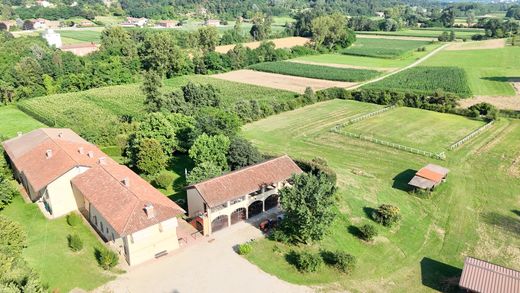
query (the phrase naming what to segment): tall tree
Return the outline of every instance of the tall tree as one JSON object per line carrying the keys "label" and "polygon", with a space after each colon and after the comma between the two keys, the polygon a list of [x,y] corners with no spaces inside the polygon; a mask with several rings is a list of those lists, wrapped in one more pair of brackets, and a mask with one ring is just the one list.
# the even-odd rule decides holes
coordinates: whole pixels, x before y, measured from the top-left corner
{"label": "tall tree", "polygon": [[347,21],[346,16],[336,13],[331,15],[321,16],[313,19],[311,24],[312,28],[312,37],[316,47],[325,46],[329,48],[332,48],[336,46],[347,47],[351,45],[355,40],[355,34],[351,30],[347,28]]}
{"label": "tall tree", "polygon": [[163,87],[161,75],[154,71],[150,70],[151,71],[145,71],[143,75],[143,83],[141,89],[145,96],[145,105],[148,112],[158,112],[162,110],[166,105],[165,97],[163,95],[160,90]]}
{"label": "tall tree", "polygon": [[243,138],[239,137],[232,138],[227,156],[229,165],[232,170],[236,170],[237,169],[255,164],[260,162],[263,158],[257,148],[252,145],[249,141]]}
{"label": "tall tree", "polygon": [[201,134],[195,141],[192,147],[190,148],[189,153],[190,158],[194,161],[196,165],[201,164],[205,162],[214,164],[216,166],[221,170],[228,170],[228,167],[226,155],[228,151],[230,143],[229,138],[223,135],[209,136],[206,134]]}
{"label": "tall tree", "polygon": [[146,138],[141,140],[138,146],[137,161],[137,166],[140,171],[146,174],[157,174],[166,167],[168,159],[164,153],[161,144],[157,140],[150,138]]}
{"label": "tall tree", "polygon": [[197,37],[199,48],[205,52],[210,51],[214,51],[216,46],[219,44],[220,40],[219,34],[217,28],[212,26],[206,26],[199,28],[197,31]]}

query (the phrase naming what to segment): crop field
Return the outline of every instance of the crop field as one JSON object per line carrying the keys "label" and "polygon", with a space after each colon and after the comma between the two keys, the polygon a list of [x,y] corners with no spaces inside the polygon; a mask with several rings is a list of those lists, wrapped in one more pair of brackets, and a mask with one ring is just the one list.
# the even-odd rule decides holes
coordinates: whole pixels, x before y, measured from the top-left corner
{"label": "crop field", "polygon": [[[32,116],[50,126],[65,127],[71,128],[88,140],[104,144],[99,138],[110,136],[106,134],[116,133],[120,117],[124,115],[136,117],[144,113],[144,97],[139,88],[140,84],[131,84],[93,89],[87,91],[39,97],[26,100],[18,103],[18,107]],[[224,103],[230,104],[239,99],[256,99],[260,100],[271,99],[287,100],[292,98],[296,95],[291,92],[238,83],[216,79],[206,76],[182,76],[165,81],[164,92],[175,90],[191,81],[203,84],[211,84],[221,91]]]}
{"label": "crop field", "polygon": [[388,111],[377,116],[342,127],[339,131],[344,131],[362,135],[379,139],[386,141],[435,153],[443,152],[452,144],[461,139],[473,131],[484,125],[484,122],[470,119],[465,117],[412,108],[400,107]]}
{"label": "crop field", "polygon": [[409,40],[396,40],[388,39],[366,38],[359,38],[354,44],[354,45],[341,51],[342,54],[359,56],[383,58],[397,58],[416,50],[421,47],[431,44],[427,41]]}
{"label": "crop field", "polygon": [[467,97],[471,96],[471,91],[469,87],[465,71],[463,69],[455,67],[433,67],[419,66],[411,68],[388,77],[378,82],[367,85],[365,88],[380,89],[388,89],[404,91],[412,91],[432,93],[438,90],[442,90],[446,92],[457,94],[463,97]]}
{"label": "crop field", "polygon": [[280,62],[269,62],[259,63],[251,66],[248,68],[258,71],[282,74],[287,75],[328,80],[354,82],[368,80],[377,77],[380,73],[374,70],[343,68],[325,66],[282,61]]}
{"label": "crop field", "polygon": [[0,140],[3,138],[10,138],[16,136],[17,132],[21,132],[25,133],[33,130],[40,127],[45,127],[45,125],[26,114],[13,106],[0,106]]}
{"label": "crop field", "polygon": [[[361,34],[373,35],[392,36],[398,36],[421,37],[430,37],[435,38],[442,34],[445,31],[450,32],[452,29],[446,29],[437,28],[433,29],[413,29],[391,32],[378,31],[372,32],[355,32]],[[465,38],[469,39],[475,34],[482,34],[485,32],[482,30],[472,29],[468,29],[458,28],[460,29],[453,29],[455,31],[456,38],[460,39]]]}
{"label": "crop field", "polygon": [[[254,241],[252,253],[245,257],[265,272],[292,283],[318,286],[325,291],[374,292],[446,292],[452,281],[460,276],[464,258],[468,255],[520,270],[520,240],[517,227],[518,219],[517,211],[520,167],[516,160],[520,155],[520,150],[516,147],[520,142],[520,120],[501,119],[490,129],[450,154],[445,161],[438,161],[330,132],[330,127],[362,112],[367,113],[375,110],[355,101],[332,100],[273,116],[244,126],[242,133],[263,151],[276,154],[288,154],[294,158],[311,159],[318,156],[325,159],[338,176],[338,217],[330,225],[330,230],[320,242],[312,245],[291,246],[266,239]],[[293,250],[298,251],[342,250],[357,257],[357,267],[349,276],[327,266],[315,273],[300,273],[287,260],[287,254]],[[449,179],[430,196],[421,196],[408,193],[407,183],[418,169],[431,162],[450,168]],[[368,217],[370,209],[384,203],[393,204],[400,208],[403,219],[399,225],[390,229],[374,223]],[[355,227],[369,223],[375,224],[380,233],[371,244],[357,239]],[[393,125],[399,129],[403,125]]]}
{"label": "crop field", "polygon": [[59,32],[62,38],[63,44],[73,44],[89,42],[100,43],[101,39],[101,32],[98,30],[60,30]]}
{"label": "crop field", "polygon": [[520,47],[506,47],[500,49],[457,51],[444,51],[440,52],[431,58],[425,61],[422,65],[427,66],[456,66],[465,70],[467,77],[469,86],[473,94],[479,96],[515,96],[515,91],[508,80],[520,77]]}

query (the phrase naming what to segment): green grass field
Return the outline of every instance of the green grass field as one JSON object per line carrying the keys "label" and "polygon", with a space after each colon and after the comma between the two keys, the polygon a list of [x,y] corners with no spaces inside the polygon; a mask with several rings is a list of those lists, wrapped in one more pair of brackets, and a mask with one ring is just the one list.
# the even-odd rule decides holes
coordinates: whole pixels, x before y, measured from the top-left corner
{"label": "green grass field", "polygon": [[436,153],[446,151],[447,147],[459,140],[478,128],[484,125],[484,122],[470,119],[464,117],[436,112],[404,107],[400,107],[386,112],[379,115],[341,128],[341,130],[366,136],[371,136],[375,138],[419,149]]}
{"label": "green grass field", "polygon": [[14,106],[0,106],[0,138],[5,137],[9,138],[17,135],[17,132],[21,132],[25,133],[33,130],[40,127],[45,127],[45,125],[26,114],[18,109]]}
{"label": "green grass field", "polygon": [[453,51],[442,51],[426,61],[421,65],[428,66],[453,66],[463,68],[466,72],[469,86],[474,95],[493,96],[510,96],[515,95],[515,91],[508,81],[511,78],[520,78],[520,47],[505,47],[507,48],[483,50]]}
{"label": "green grass field", "polygon": [[[21,224],[27,232],[28,238],[28,244],[23,253],[24,258],[30,266],[40,274],[44,284],[48,284],[51,290],[56,288],[60,292],[67,292],[77,287],[87,290],[91,290],[115,278],[114,274],[103,271],[98,265],[94,253],[94,247],[101,247],[101,243],[89,228],[83,224],[73,228],[67,224],[65,217],[53,220],[49,220],[44,217],[36,204],[27,204],[18,196],[9,206],[0,213]],[[83,250],[77,253],[72,252],[68,247],[67,236],[72,233],[78,233],[85,244]]]}
{"label": "green grass field", "polygon": [[101,31],[97,30],[60,30],[59,32],[62,38],[63,44],[73,44],[90,42],[99,43],[101,42]]}
{"label": "green grass field", "polygon": [[354,45],[341,51],[342,54],[369,57],[386,58],[393,59],[398,58],[417,50],[418,48],[423,47],[431,43],[427,41],[407,40],[380,39],[366,38],[358,38]]}
{"label": "green grass field", "polygon": [[380,81],[365,86],[365,88],[374,89],[388,89],[402,91],[408,91],[425,92],[431,94],[438,90],[456,94],[462,97],[469,97],[471,94],[471,90],[468,84],[466,73],[463,69],[456,67],[435,67],[420,66],[411,68],[388,77]]}
{"label": "green grass field", "polygon": [[436,38],[440,35],[445,31],[449,32],[452,30],[454,30],[456,34],[456,38],[460,39],[465,38],[470,39],[472,35],[477,34],[483,34],[484,32],[483,30],[473,29],[465,29],[461,28],[457,29],[451,29],[447,28],[445,29],[437,28],[432,29],[410,29],[392,32],[378,31],[356,32],[358,34],[383,35],[381,36],[396,36],[415,37],[419,37]]}
{"label": "green grass field", "polygon": [[362,81],[374,78],[380,74],[378,71],[361,69],[341,68],[307,64],[292,62],[285,62],[282,61],[278,62],[265,62],[249,66],[249,68],[254,70],[279,74],[312,78],[328,80],[353,82]]}
{"label": "green grass field", "polygon": [[[416,196],[403,191],[414,172],[431,161],[430,159],[330,132],[330,127],[360,112],[371,112],[374,108],[353,101],[333,100],[267,118],[244,126],[243,133],[265,152],[281,154],[286,153],[296,158],[312,159],[317,156],[325,158],[338,175],[338,219],[331,224],[331,229],[322,241],[316,244],[294,247],[267,240],[254,241],[253,252],[246,257],[261,269],[279,278],[296,284],[319,285],[324,291],[379,292],[417,292],[446,291],[446,283],[460,274],[464,257],[469,255],[520,270],[520,240],[518,228],[518,207],[520,182],[516,176],[520,166],[514,160],[520,156],[520,150],[516,147],[520,142],[520,121],[502,119],[493,127],[448,156],[446,161],[432,161],[451,169],[448,181],[437,189],[430,197]],[[302,274],[286,261],[285,255],[292,250],[317,252],[321,249],[342,250],[357,256],[357,267],[350,276],[329,268],[319,272]],[[371,223],[365,211],[383,203],[395,204],[400,208],[403,218],[399,226],[389,229],[377,225],[379,235],[372,244],[366,244],[353,235],[349,227]]]}

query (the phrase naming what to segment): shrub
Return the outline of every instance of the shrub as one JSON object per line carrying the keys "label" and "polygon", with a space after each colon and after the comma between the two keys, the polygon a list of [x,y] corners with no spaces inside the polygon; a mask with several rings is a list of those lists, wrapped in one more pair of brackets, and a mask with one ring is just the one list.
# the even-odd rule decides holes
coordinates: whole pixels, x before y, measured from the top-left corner
{"label": "shrub", "polygon": [[401,217],[399,208],[395,206],[387,204],[383,204],[376,210],[372,213],[372,218],[377,222],[385,226],[390,227],[400,221]]}
{"label": "shrub", "polygon": [[170,172],[165,170],[162,170],[154,179],[154,184],[158,187],[163,189],[167,189],[168,187],[172,185],[174,179],[174,175]]}
{"label": "shrub", "polygon": [[325,251],[321,253],[324,261],[329,265],[336,267],[337,269],[346,273],[350,273],[354,270],[356,263],[356,258],[353,256],[345,252],[339,251],[334,252],[330,251]]}
{"label": "shrub", "polygon": [[27,242],[27,234],[21,225],[17,223],[2,215],[0,215],[0,250],[1,250],[10,255],[19,255],[26,246]]}
{"label": "shrub", "polygon": [[119,260],[117,253],[105,247],[100,247],[102,248],[96,248],[96,256],[98,263],[103,269],[108,270],[112,268],[118,264]]}
{"label": "shrub", "polygon": [[75,252],[77,252],[83,249],[83,242],[81,239],[78,234],[70,234],[72,235],[68,235],[67,240],[68,238],[68,245],[71,250]]}
{"label": "shrub", "polygon": [[297,269],[303,272],[315,272],[319,270],[322,266],[323,264],[323,260],[319,254],[316,254],[308,252],[294,253],[293,251],[294,257],[295,265]]}
{"label": "shrub", "polygon": [[14,184],[11,183],[11,181],[0,177],[0,210],[1,210],[11,203],[14,197],[19,194],[19,192],[17,188]]}
{"label": "shrub", "polygon": [[290,237],[285,234],[282,229],[273,229],[270,234],[269,237],[271,240],[284,243],[289,243],[290,241]]}
{"label": "shrub", "polygon": [[250,243],[243,243],[245,244],[240,244],[238,247],[238,254],[241,255],[246,255],[252,252],[253,247],[252,246]]}
{"label": "shrub", "polygon": [[375,227],[376,226],[374,226],[370,224],[366,224],[360,227],[359,226],[360,236],[361,238],[366,241],[371,241],[378,233]]}
{"label": "shrub", "polygon": [[79,215],[75,213],[72,212],[66,216],[67,223],[72,227],[74,227],[80,224],[81,223],[81,219]]}

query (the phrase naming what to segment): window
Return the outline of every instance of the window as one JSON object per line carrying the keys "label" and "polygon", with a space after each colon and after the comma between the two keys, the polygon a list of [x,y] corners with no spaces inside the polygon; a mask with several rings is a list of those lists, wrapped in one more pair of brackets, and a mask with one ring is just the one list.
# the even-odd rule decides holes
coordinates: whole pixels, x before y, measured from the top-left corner
{"label": "window", "polygon": [[245,200],[245,196],[242,196],[242,197],[235,199],[231,201],[230,202],[231,205],[241,202]]}
{"label": "window", "polygon": [[100,221],[101,232],[103,232],[104,228],[103,226],[103,222]]}
{"label": "window", "polygon": [[98,226],[97,217],[98,216],[94,216],[94,222],[95,226]]}

